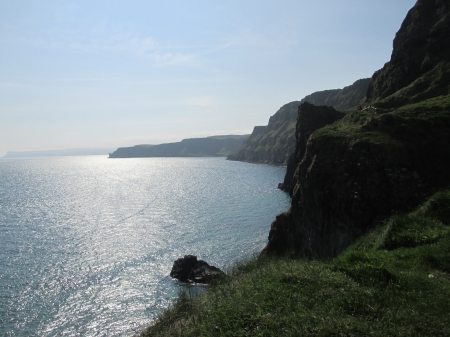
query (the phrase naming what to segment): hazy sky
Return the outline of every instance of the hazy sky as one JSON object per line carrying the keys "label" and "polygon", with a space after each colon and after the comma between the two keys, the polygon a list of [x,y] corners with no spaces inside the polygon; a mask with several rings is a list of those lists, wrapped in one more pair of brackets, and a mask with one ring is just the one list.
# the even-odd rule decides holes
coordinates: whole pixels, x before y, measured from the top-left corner
{"label": "hazy sky", "polygon": [[179,141],[184,138],[224,134],[250,133],[255,125],[266,125],[270,116],[286,103],[300,99],[314,91],[344,87],[361,78],[369,77],[389,60],[394,36],[415,0],[273,0],[175,1],[132,0],[122,1],[0,0],[0,157],[9,151],[45,150],[84,147],[114,147]]}

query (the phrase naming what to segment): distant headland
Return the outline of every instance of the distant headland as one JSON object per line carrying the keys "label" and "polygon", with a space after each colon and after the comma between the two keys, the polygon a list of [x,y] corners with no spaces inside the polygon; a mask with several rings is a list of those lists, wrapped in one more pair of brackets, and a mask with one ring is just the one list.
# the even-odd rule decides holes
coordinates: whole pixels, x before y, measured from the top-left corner
{"label": "distant headland", "polygon": [[109,158],[128,158],[151,157],[226,157],[238,149],[249,136],[250,135],[222,135],[220,136],[214,136],[203,138],[198,138],[184,139],[180,142],[170,143],[155,145],[138,145],[131,147],[127,147],[119,148],[115,151],[109,154]]}

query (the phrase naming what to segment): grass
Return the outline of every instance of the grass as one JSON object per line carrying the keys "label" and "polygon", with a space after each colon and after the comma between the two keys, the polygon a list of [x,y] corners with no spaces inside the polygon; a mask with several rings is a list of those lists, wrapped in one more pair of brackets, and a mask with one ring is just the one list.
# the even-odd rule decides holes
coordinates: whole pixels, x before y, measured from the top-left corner
{"label": "grass", "polygon": [[184,291],[170,308],[162,313],[154,325],[142,332],[140,336],[370,336],[445,336],[450,334],[450,190],[436,194],[412,213],[394,216],[370,233],[359,240],[334,260],[326,261],[311,261],[288,257],[275,257],[259,256],[249,261],[237,265],[228,272],[228,277],[211,286],[204,296],[190,296]]}
{"label": "grass", "polygon": [[445,96],[441,96],[425,100],[419,103],[406,105],[399,108],[395,111],[450,111],[450,95]]}

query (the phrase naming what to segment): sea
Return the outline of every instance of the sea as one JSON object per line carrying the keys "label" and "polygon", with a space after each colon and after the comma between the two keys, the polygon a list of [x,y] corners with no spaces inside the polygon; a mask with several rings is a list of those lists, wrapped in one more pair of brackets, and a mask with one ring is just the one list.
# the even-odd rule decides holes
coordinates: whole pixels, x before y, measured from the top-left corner
{"label": "sea", "polygon": [[181,284],[169,276],[173,261],[188,254],[193,254],[225,271],[238,261],[247,259],[258,253],[266,244],[270,226],[276,215],[288,209],[290,200],[287,194],[277,189],[277,184],[284,179],[285,168],[266,165],[229,161],[222,158],[156,158],[110,159],[105,156],[77,156],[13,159],[0,159],[0,336],[132,336],[149,324],[187,287],[201,291],[205,286]]}

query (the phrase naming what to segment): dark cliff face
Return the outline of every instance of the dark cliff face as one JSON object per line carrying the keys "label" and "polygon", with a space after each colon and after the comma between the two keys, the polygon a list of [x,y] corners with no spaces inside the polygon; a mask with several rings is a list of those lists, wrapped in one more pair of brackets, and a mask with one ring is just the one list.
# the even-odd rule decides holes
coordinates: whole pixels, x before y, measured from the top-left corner
{"label": "dark cliff face", "polygon": [[298,107],[300,103],[307,102],[318,105],[326,105],[335,107],[344,110],[354,108],[364,99],[370,79],[362,79],[342,89],[336,89],[317,92],[307,96],[299,102],[298,100],[287,104],[282,107],[270,118],[267,126],[259,126],[255,127],[253,133],[244,143],[240,149],[227,158],[231,160],[244,161],[256,163],[264,163],[278,165],[287,165],[291,154],[295,151],[295,133]]}
{"label": "dark cliff face", "polygon": [[[371,228],[394,212],[401,212],[410,210],[436,191],[450,184],[450,175],[448,168],[450,164],[450,112],[437,113],[401,112],[382,115],[374,115],[362,112],[351,112],[339,121],[311,133],[309,138],[297,131],[297,144],[296,153],[300,159],[295,173],[291,207],[289,212],[279,215],[272,224],[267,248],[268,252],[281,253],[292,251],[306,257],[335,256]],[[321,119],[322,113],[318,107],[306,106],[303,115],[313,119],[307,123],[313,124]],[[299,114],[298,127],[304,124]]]}
{"label": "dark cliff face", "polygon": [[338,111],[331,107],[327,106],[323,106],[317,107],[306,102],[298,106],[298,114],[295,133],[296,145],[296,151],[290,156],[285,177],[283,184],[279,187],[286,191],[290,191],[292,197],[292,181],[299,162],[301,161],[305,154],[307,141],[313,132],[327,125],[331,124],[344,117],[345,113]]}
{"label": "dark cliff face", "polygon": [[398,107],[410,103],[415,103],[429,98],[450,94],[450,2],[446,0],[419,0],[414,7],[410,10],[395,37],[393,44],[393,50],[390,61],[381,69],[374,73],[367,92],[366,103],[379,101],[376,105],[389,108]]}
{"label": "dark cliff face", "polygon": [[301,100],[301,103],[307,102],[316,105],[324,105],[333,107],[339,110],[347,110],[356,108],[360,102],[364,99],[370,82],[371,82],[371,78],[367,78],[358,80],[351,85],[343,88],[344,89],[338,89],[328,90],[316,92],[312,94],[307,96]]}

